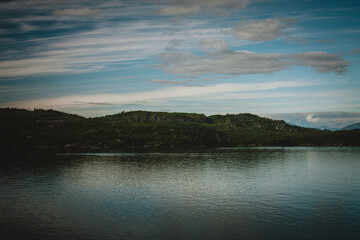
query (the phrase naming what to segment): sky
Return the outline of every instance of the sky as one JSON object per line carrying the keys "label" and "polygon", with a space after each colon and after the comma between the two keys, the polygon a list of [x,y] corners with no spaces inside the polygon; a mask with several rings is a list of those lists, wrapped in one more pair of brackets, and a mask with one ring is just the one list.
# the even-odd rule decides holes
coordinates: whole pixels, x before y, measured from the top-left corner
{"label": "sky", "polygon": [[54,109],[89,117],[98,116],[133,110],[203,113],[207,115],[246,112],[279,119],[304,126],[340,128],[360,120],[360,1],[354,0],[138,0],[105,1],[84,0],[0,0],[0,107],[5,107]]}

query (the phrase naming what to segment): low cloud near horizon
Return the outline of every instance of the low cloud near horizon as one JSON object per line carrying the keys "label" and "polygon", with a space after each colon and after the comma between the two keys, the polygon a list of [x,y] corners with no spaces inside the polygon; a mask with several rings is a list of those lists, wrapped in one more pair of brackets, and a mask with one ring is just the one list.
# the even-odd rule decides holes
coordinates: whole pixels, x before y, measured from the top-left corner
{"label": "low cloud near horizon", "polygon": [[330,128],[339,129],[354,123],[360,122],[360,112],[344,112],[339,111],[335,112],[326,112],[290,113],[268,114],[264,114],[264,116],[274,119],[278,119],[285,120],[286,122],[294,124],[305,127],[322,128],[326,127]]}

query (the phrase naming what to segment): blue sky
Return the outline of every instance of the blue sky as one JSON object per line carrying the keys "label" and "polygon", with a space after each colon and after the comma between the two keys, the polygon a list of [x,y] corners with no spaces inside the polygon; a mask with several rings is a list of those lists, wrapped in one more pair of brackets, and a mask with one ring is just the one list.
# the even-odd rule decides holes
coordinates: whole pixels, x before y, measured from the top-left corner
{"label": "blue sky", "polygon": [[306,126],[319,126],[341,127],[360,120],[360,1],[248,0],[154,0],[108,1],[81,0],[77,1],[41,0],[10,0],[0,2],[0,107],[39,108],[50,108],[87,116],[97,116],[132,110],[142,110],[218,114],[248,112],[282,119]]}

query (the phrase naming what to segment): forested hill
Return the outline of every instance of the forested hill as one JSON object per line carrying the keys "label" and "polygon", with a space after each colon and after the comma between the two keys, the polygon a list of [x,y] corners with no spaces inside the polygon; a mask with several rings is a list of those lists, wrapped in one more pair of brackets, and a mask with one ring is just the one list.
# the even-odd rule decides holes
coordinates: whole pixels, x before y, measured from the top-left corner
{"label": "forested hill", "polygon": [[87,118],[52,110],[30,110],[4,108],[0,110],[0,132],[1,148],[25,147],[30,148],[57,148],[72,149],[158,147],[206,147],[229,146],[289,146],[330,145],[360,145],[360,130],[342,131],[329,132],[290,125],[281,120],[273,120],[246,113],[242,114],[234,114],[206,116],[202,114],[190,113],[173,113],[140,111],[126,112],[95,118]]}
{"label": "forested hill", "polygon": [[305,128],[290,125],[282,120],[273,120],[246,113],[240,114],[214,115],[208,117],[203,114],[191,113],[176,113],[158,112],[136,111],[124,112],[99,118],[109,123],[115,124],[120,123],[133,123],[156,124],[195,124],[205,124],[220,127],[240,128],[244,130],[269,130],[287,132],[296,132],[310,130]]}

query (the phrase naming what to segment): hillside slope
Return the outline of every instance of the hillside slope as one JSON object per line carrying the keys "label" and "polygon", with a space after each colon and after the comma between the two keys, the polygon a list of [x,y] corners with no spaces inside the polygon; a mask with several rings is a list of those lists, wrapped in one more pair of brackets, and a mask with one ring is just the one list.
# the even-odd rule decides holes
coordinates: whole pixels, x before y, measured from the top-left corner
{"label": "hillside slope", "polygon": [[167,147],[208,147],[231,146],[276,146],[341,145],[360,145],[360,130],[330,132],[311,129],[290,125],[280,120],[273,120],[246,113],[242,114],[233,114],[206,116],[202,114],[190,113],[180,113],[150,112],[144,111],[124,112],[108,116],[92,118],[85,118],[75,115],[52,110],[36,110],[32,111],[19,109],[0,109],[0,142],[3,149],[16,147],[45,148],[81,149],[102,148]]}

